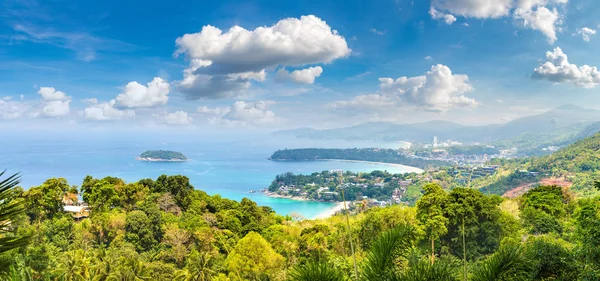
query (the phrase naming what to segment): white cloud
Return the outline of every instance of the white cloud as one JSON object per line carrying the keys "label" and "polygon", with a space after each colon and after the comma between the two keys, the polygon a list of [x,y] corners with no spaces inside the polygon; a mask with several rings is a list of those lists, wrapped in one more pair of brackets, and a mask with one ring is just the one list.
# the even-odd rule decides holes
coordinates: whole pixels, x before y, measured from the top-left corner
{"label": "white cloud", "polygon": [[554,43],[557,39],[556,35],[557,25],[561,24],[559,12],[554,8],[551,10],[543,6],[539,6],[534,9],[529,9],[519,8],[515,10],[514,17],[515,19],[521,21],[524,27],[527,27],[536,30],[541,31],[548,39],[549,43]]}
{"label": "white cloud", "polygon": [[31,115],[33,118],[42,117],[60,117],[68,115],[70,111],[70,107],[71,97],[67,96],[64,92],[58,91],[52,87],[40,87],[38,92],[41,96],[40,106],[39,110],[32,113]]}
{"label": "white cloud", "polygon": [[401,77],[395,80],[391,78],[380,78],[380,92],[385,95],[396,99],[403,104],[411,105],[429,110],[442,111],[455,107],[471,107],[479,104],[474,99],[464,96],[465,93],[471,92],[473,88],[470,83],[467,75],[453,74],[450,68],[444,65],[438,64],[433,66],[425,75],[413,77]]}
{"label": "white cloud", "polygon": [[465,17],[482,18],[482,19],[489,18],[498,18],[508,15],[513,4],[513,0],[431,0],[431,9],[439,11],[446,11],[454,15],[457,15]]}
{"label": "white cloud", "polygon": [[538,79],[546,80],[557,83],[568,82],[583,88],[594,88],[600,81],[600,72],[597,67],[593,67],[588,65],[579,66],[569,63],[567,55],[558,47],[551,51],[546,52],[546,61],[538,67],[534,69],[533,78]]}
{"label": "white cloud", "polygon": [[252,102],[236,101],[231,107],[222,107],[210,108],[203,106],[198,108],[197,112],[207,117],[207,118],[211,123],[228,125],[251,126],[255,126],[278,123],[282,120],[276,116],[274,112],[267,108],[275,102],[270,101],[262,101]]}
{"label": "white cloud", "polygon": [[320,66],[315,66],[317,67],[312,67],[304,69],[299,70],[295,70],[290,73],[285,68],[281,68],[277,71],[275,80],[281,82],[289,81],[297,83],[306,84],[313,84],[316,77],[318,77],[322,74],[323,70]]}
{"label": "white cloud", "polygon": [[122,110],[115,108],[116,100],[110,100],[112,101],[101,103],[95,103],[86,108],[82,112],[82,114],[85,119],[97,121],[106,121],[126,119],[135,117],[135,113],[132,109]]}
{"label": "white cloud", "polygon": [[24,115],[24,113],[28,110],[28,106],[24,103],[16,101],[11,101],[9,97],[5,97],[0,100],[0,119],[10,120],[19,118]]}
{"label": "white cloud", "polygon": [[430,56],[426,56],[424,59],[428,61],[430,61],[434,59]]}
{"label": "white cloud", "polygon": [[577,29],[577,34],[581,36],[584,41],[589,42],[592,36],[596,34],[596,30],[586,27],[582,27],[584,28]]}
{"label": "white cloud", "polygon": [[147,86],[142,85],[135,81],[130,82],[126,85],[124,90],[116,98],[116,106],[121,107],[132,108],[153,107],[161,105],[165,105],[168,101],[168,95],[170,91],[170,87],[168,83],[161,78],[155,77],[151,82],[147,83]]}
{"label": "white cloud", "polygon": [[51,87],[40,87],[39,91],[38,92],[42,97],[43,100],[48,101],[66,101],[71,99],[62,91],[57,91],[55,88]]}
{"label": "white cloud", "polygon": [[557,9],[558,5],[568,4],[568,0],[431,0],[430,14],[433,19],[444,19],[446,23],[450,24],[456,20],[448,17],[447,19],[446,15],[462,16],[467,18],[494,19],[511,16],[524,27],[542,32],[548,39],[551,44],[556,40],[556,34],[562,23],[562,16]]}
{"label": "white cloud", "polygon": [[432,6],[433,7],[430,7],[429,13],[432,18],[435,19],[443,20],[446,24],[450,25],[456,21],[457,20],[456,17],[450,14],[446,14],[438,11]]}
{"label": "white cloud", "polygon": [[299,18],[289,18],[281,20],[272,26],[262,26],[250,31],[239,26],[235,26],[224,32],[218,28],[208,25],[203,27],[199,33],[186,34],[176,40],[178,48],[175,55],[185,55],[190,61],[190,67],[184,71],[184,79],[178,83],[178,89],[192,99],[234,97],[250,87],[250,79],[261,81],[264,76],[257,79],[256,75],[241,75],[245,73],[262,73],[266,70],[275,68],[279,66],[298,66],[321,63],[330,63],[337,59],[348,56],[351,51],[348,47],[345,39],[329,26],[326,22],[315,16],[311,15]]}
{"label": "white cloud", "polygon": [[155,115],[153,116],[161,123],[163,123],[169,125],[187,125],[192,124],[193,120],[193,119],[187,112],[183,111],[180,111],[182,110],[171,113],[170,113]]}
{"label": "white cloud", "polygon": [[380,84],[380,88],[379,93],[357,96],[350,100],[346,101],[338,101],[327,104],[327,108],[339,111],[344,111],[351,112],[355,114],[372,113],[376,115],[378,119],[383,120],[390,116],[394,116],[408,108],[419,109],[427,111],[433,111],[442,112],[452,108],[469,107],[473,107],[478,105],[477,101],[464,95],[473,90],[467,75],[453,74],[447,66],[439,64],[433,66],[425,75],[413,77],[401,77],[396,79],[388,78],[379,78]]}
{"label": "white cloud", "polygon": [[384,32],[382,31],[380,31],[374,28],[373,27],[370,31],[375,34],[380,36],[384,35]]}

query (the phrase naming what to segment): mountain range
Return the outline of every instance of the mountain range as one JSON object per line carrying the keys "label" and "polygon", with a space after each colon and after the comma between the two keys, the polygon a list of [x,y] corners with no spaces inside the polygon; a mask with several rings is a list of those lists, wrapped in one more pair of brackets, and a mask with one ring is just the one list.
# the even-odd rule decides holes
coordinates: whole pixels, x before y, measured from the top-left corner
{"label": "mountain range", "polygon": [[502,124],[494,124],[482,126],[465,126],[453,122],[440,120],[409,124],[400,124],[388,122],[377,122],[365,123],[349,127],[320,130],[309,128],[303,128],[274,132],[273,135],[284,136],[291,136],[299,138],[320,139],[363,140],[392,141],[405,141],[419,143],[432,141],[435,135],[440,140],[450,139],[465,142],[491,142],[515,138],[525,134],[545,134],[559,131],[564,133],[576,135],[595,121],[600,121],[600,111],[588,109],[573,105],[564,105],[543,113],[524,117]]}

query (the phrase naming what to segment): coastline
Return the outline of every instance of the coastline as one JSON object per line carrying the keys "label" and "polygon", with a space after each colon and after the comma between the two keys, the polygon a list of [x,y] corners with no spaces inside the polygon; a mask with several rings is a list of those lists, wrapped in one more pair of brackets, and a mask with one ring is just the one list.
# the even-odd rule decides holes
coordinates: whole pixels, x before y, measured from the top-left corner
{"label": "coastline", "polygon": [[188,160],[186,159],[165,159],[155,158],[139,157],[134,158],[139,161],[150,162],[185,162]]}
{"label": "coastline", "polygon": [[401,164],[392,163],[380,162],[367,161],[359,160],[355,160],[335,159],[318,159],[313,161],[330,161],[343,162],[360,163],[371,164],[386,165],[405,169],[408,172],[413,172],[420,173],[424,172],[424,170],[419,168],[405,165]]}
{"label": "coastline", "polygon": [[[344,208],[344,202],[337,202],[335,206],[319,214],[313,218],[311,219],[325,219],[330,217],[334,215],[338,212],[342,211]],[[348,205],[351,203],[347,201],[346,200],[346,204]]]}

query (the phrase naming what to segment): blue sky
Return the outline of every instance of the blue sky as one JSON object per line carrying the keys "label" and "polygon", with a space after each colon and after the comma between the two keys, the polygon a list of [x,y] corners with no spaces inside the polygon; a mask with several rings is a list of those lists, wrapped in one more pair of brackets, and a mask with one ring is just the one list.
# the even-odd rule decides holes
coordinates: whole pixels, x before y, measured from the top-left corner
{"label": "blue sky", "polygon": [[600,65],[600,42],[595,33],[600,26],[600,2],[593,0],[530,0],[314,1],[144,1],[19,1],[5,0],[0,15],[0,125],[29,129],[51,125],[55,127],[126,127],[156,128],[174,126],[189,129],[270,129],[306,126],[321,128],[344,126],[373,121],[408,123],[440,119],[466,124],[500,123],[569,103],[599,109],[598,88],[600,72],[594,67]]}

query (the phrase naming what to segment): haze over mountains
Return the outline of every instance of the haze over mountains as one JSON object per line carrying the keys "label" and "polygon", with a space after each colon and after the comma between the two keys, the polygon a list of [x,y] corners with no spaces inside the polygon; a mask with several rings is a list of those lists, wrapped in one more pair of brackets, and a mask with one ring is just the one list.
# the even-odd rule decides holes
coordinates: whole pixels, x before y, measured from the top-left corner
{"label": "haze over mountains", "polygon": [[452,139],[463,142],[490,142],[518,137],[524,134],[541,134],[557,132],[576,135],[581,134],[583,138],[593,132],[585,133],[586,129],[594,131],[595,129],[587,127],[596,121],[600,121],[600,111],[582,108],[574,105],[564,105],[540,114],[523,117],[503,124],[494,124],[482,126],[464,126],[453,122],[440,120],[411,124],[399,124],[388,122],[379,122],[365,123],[349,127],[320,130],[309,128],[303,128],[274,132],[275,135],[284,136],[294,136],[298,138],[323,139],[364,140],[423,142],[431,142],[434,135],[440,140]]}

